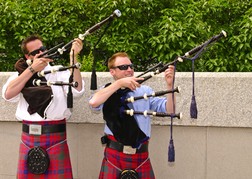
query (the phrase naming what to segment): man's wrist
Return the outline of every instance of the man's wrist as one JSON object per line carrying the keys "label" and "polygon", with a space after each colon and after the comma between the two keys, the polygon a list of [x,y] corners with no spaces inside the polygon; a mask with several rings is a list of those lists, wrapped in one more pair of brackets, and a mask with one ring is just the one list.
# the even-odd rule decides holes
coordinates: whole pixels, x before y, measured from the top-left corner
{"label": "man's wrist", "polygon": [[29,68],[28,68],[31,73],[34,74],[35,72],[35,71],[32,67],[31,65]]}

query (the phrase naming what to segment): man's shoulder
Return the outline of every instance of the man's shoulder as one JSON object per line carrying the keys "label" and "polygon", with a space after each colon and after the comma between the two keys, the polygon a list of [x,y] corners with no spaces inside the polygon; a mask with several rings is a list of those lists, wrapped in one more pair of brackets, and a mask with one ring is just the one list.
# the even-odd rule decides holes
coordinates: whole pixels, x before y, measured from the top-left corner
{"label": "man's shoulder", "polygon": [[140,88],[140,89],[145,90],[151,90],[153,89],[149,86],[145,85],[141,85]]}
{"label": "man's shoulder", "polygon": [[153,92],[152,88],[146,85],[141,85],[140,87],[136,88],[137,89],[133,92],[136,94],[151,93]]}

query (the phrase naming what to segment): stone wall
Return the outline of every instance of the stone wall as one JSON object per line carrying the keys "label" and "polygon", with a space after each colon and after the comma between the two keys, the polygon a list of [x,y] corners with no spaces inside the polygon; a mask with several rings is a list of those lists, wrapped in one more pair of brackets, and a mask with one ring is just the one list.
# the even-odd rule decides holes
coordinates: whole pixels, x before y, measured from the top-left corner
{"label": "stone wall", "polygon": [[[157,179],[214,179],[218,178],[225,179],[235,179],[239,178],[246,179],[252,178],[252,172],[250,168],[252,164],[252,156],[251,152],[252,148],[252,122],[251,118],[252,110],[252,93],[250,89],[252,88],[252,73],[195,73],[195,92],[198,111],[198,119],[190,119],[190,108],[192,89],[192,82],[191,73],[177,72],[176,77],[175,86],[180,86],[181,90],[181,94],[176,94],[176,112],[183,112],[183,119],[174,119],[174,123],[173,135],[176,155],[175,162],[171,164],[167,162],[168,145],[170,137],[170,118],[153,118],[152,131],[152,138],[150,144],[150,156]],[[74,101],[74,105],[72,118],[68,122],[68,137],[74,174],[74,179],[97,179],[103,154],[103,148],[100,143],[100,138],[103,134],[103,121],[101,113],[92,113],[89,109],[87,101],[89,97],[94,91],[90,91],[90,79],[91,73],[81,73],[86,83],[86,93],[80,100]],[[0,110],[1,114],[0,119],[0,179],[14,179],[17,165],[18,155],[18,146],[20,141],[21,127],[21,123],[17,122],[15,118],[15,114],[16,104],[7,103],[0,97]],[[156,91],[165,90],[165,85],[162,74],[161,74],[143,83],[150,86]],[[111,81],[110,73],[97,73],[98,87]],[[12,73],[0,72],[0,89],[2,89],[3,84]]]}

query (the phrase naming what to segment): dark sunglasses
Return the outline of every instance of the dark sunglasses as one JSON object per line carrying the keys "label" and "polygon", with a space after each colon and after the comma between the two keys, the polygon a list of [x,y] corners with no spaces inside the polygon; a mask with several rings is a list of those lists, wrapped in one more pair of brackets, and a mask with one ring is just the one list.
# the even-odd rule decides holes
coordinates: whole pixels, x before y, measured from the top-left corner
{"label": "dark sunglasses", "polygon": [[30,55],[34,56],[39,53],[40,53],[40,51],[44,52],[46,49],[46,47],[45,46],[41,46],[40,48],[33,51],[27,54],[30,56]]}
{"label": "dark sunglasses", "polygon": [[129,66],[131,69],[134,69],[134,65],[132,64],[128,64],[130,65],[121,65],[113,67],[111,68],[113,69],[117,68],[121,70],[127,70]]}

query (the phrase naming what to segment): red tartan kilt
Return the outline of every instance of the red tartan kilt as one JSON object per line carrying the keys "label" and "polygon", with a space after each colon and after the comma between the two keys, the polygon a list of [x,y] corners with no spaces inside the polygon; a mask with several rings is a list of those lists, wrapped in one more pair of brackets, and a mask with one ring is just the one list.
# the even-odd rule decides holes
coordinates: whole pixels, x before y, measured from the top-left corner
{"label": "red tartan kilt", "polygon": [[[23,132],[21,138],[22,142],[20,144],[19,156],[17,176],[18,179],[72,179],[73,177],[68,145],[66,139],[66,132],[45,134],[38,136],[28,134]],[[29,172],[26,164],[28,151],[34,146],[40,146],[45,149],[48,149],[47,152],[50,159],[50,162],[48,170],[44,174],[36,175]],[[58,123],[64,123],[65,120],[58,122],[46,122],[46,125],[53,123],[53,124]],[[43,126],[45,123],[43,121]]]}
{"label": "red tartan kilt", "polygon": [[[134,154],[132,155],[125,154],[121,152],[115,151],[117,150],[111,149],[106,147],[104,153],[104,158],[102,162],[101,170],[100,172],[99,179],[118,179],[120,175],[121,170],[120,172],[116,167],[117,167],[122,170],[125,169],[135,169],[137,168],[138,176],[139,174],[139,179],[155,179],[154,173],[151,164],[150,159],[146,160],[149,156],[148,152]],[[140,165],[144,162],[146,162],[142,165]],[[108,163],[107,159],[108,160],[110,161]]]}

